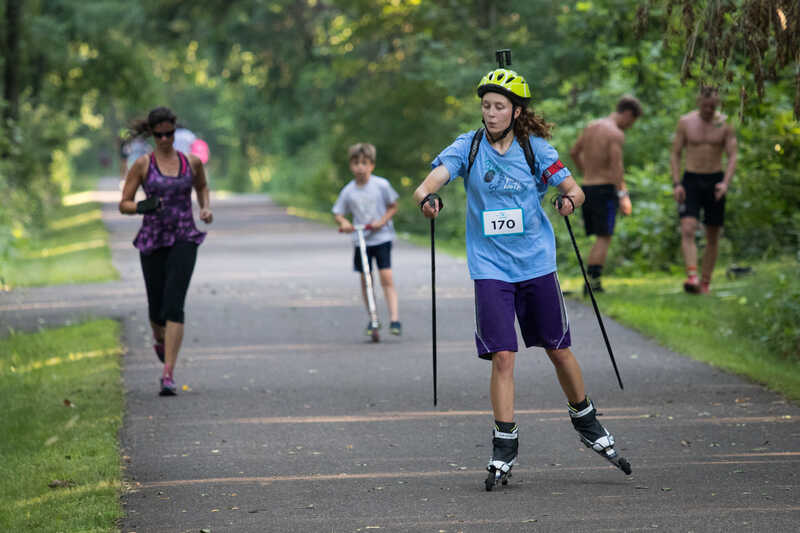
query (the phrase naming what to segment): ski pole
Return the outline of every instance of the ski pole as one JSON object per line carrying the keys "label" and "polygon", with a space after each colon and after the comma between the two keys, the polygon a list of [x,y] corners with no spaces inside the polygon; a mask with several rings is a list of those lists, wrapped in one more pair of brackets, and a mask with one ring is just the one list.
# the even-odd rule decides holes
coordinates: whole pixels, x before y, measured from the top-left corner
{"label": "ski pole", "polygon": [[[433,404],[437,406],[437,334],[436,311],[435,280],[435,218],[431,218],[430,223],[431,259],[431,283],[432,313],[432,348]],[[440,197],[434,193],[430,193],[420,203],[421,208],[427,202],[431,207],[436,208],[436,202],[438,201],[439,212],[443,207],[443,203]]]}
{"label": "ski pole", "polygon": [[433,405],[437,406],[437,332],[436,309],[435,284],[435,219],[431,219],[430,224],[431,248],[431,259],[432,313],[432,351],[433,383]]}
{"label": "ski pole", "polygon": [[[579,250],[569,220],[568,216],[564,216],[565,221],[577,259],[583,275],[584,281],[588,290],[593,306],[611,361],[614,370],[621,390],[625,390],[622,382],[612,350],[597,303],[587,276]],[[553,199],[559,210],[563,203],[563,199],[567,199],[572,204],[574,213],[574,204],[569,196],[559,196]]]}

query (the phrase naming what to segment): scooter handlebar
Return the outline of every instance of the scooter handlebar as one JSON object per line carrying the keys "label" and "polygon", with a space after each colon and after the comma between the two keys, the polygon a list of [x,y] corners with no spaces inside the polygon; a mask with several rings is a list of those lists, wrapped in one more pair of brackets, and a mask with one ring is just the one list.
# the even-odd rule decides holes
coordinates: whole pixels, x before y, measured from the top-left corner
{"label": "scooter handlebar", "polygon": [[[354,225],[353,228],[354,231],[369,231],[373,230],[373,227],[369,224],[365,224],[367,225]],[[338,230],[339,233],[345,233],[344,229],[340,227]]]}

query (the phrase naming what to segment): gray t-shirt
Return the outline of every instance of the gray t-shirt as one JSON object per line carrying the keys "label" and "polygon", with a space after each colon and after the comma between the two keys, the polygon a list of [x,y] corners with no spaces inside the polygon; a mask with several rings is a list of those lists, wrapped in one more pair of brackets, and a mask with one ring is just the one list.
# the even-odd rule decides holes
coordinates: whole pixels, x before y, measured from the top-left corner
{"label": "gray t-shirt", "polygon": [[[392,187],[389,181],[384,178],[372,175],[364,185],[359,185],[352,179],[341,191],[332,209],[334,215],[343,215],[352,214],[352,221],[354,225],[360,225],[367,224],[380,218],[386,213],[388,206],[396,202],[398,198],[398,194]],[[365,241],[367,246],[372,246],[391,241],[395,238],[395,233],[392,220],[377,231],[365,231]],[[353,237],[354,244],[357,244],[357,236],[354,232]]]}

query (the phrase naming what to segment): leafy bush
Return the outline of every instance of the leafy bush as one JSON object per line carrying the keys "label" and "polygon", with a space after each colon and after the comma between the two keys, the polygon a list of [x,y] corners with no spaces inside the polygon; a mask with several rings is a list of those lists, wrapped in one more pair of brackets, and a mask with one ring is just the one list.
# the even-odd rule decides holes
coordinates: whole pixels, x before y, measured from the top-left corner
{"label": "leafy bush", "polygon": [[[60,200],[63,189],[69,185],[70,170],[68,157],[53,157],[66,143],[66,138],[72,130],[68,126],[69,122],[63,114],[42,105],[38,107],[22,106],[19,121],[9,123],[10,127],[0,132],[0,184],[0,281],[0,287],[4,284],[3,264],[27,239],[44,226],[48,208]],[[58,184],[52,176],[57,176],[63,181]]]}
{"label": "leafy bush", "polygon": [[748,331],[750,337],[761,341],[783,356],[793,358],[800,362],[800,279],[797,275],[800,265],[797,258],[793,258],[765,267],[764,271],[756,271],[753,280],[748,282],[743,294],[738,300],[739,305],[748,306],[750,311],[736,314],[736,323],[730,326],[741,331]]}

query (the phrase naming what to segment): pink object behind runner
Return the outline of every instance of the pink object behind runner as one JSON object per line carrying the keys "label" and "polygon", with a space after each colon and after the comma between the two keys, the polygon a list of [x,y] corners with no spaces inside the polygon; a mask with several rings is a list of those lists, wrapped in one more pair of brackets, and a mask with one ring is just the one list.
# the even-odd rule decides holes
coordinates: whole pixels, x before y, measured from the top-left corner
{"label": "pink object behind runner", "polygon": [[198,138],[192,144],[190,149],[190,153],[196,156],[200,159],[203,164],[206,164],[209,159],[209,148],[206,142]]}

